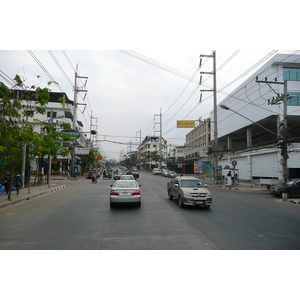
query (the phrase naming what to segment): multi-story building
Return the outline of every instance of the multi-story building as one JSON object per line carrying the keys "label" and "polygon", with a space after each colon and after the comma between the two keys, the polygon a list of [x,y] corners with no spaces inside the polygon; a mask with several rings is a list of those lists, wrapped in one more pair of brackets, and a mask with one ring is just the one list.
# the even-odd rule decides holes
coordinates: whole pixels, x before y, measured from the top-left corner
{"label": "multi-story building", "polygon": [[[287,160],[288,178],[300,177],[300,138],[299,134],[300,124],[300,55],[277,54],[262,67],[237,88],[220,103],[217,110],[218,124],[218,151],[214,154],[219,156],[219,165],[238,169],[239,178],[249,180],[265,177],[282,179],[282,149],[280,145],[281,133],[284,115],[283,100],[272,106],[270,101],[274,98],[283,99],[284,89],[283,81],[287,80],[287,93],[289,97],[287,103],[287,130],[288,152],[289,159]],[[214,116],[212,112],[210,120],[214,121]],[[234,167],[232,162],[237,163]]]}
{"label": "multi-story building", "polygon": [[194,158],[198,159],[202,159],[207,157],[207,153],[212,145],[211,138],[211,123],[209,117],[208,119],[198,122],[200,123],[187,134],[186,135],[186,140],[185,149],[186,159],[194,159]]}
{"label": "multi-story building", "polygon": [[[33,111],[36,104],[35,97],[31,96],[31,91],[21,91],[15,90],[15,93],[26,93],[26,98],[27,100],[25,109],[27,117],[26,123],[27,122],[33,125],[33,130],[37,132],[42,132],[42,124],[34,119],[41,120],[43,124],[49,123],[55,126],[57,130],[61,130],[59,125],[62,123],[69,123],[72,129],[73,127],[73,120],[74,102],[68,99],[67,94],[60,92],[50,92],[50,98],[47,106],[45,115]],[[65,148],[81,146],[88,148],[92,147],[90,141],[83,130],[83,125],[81,121],[77,121],[76,128],[81,134],[79,138],[73,142],[63,141],[61,138],[55,141],[57,144]],[[52,172],[56,174],[67,174],[71,164],[71,154],[67,156],[63,156],[57,153],[57,158],[52,160]],[[31,162],[31,170],[38,170],[38,158]],[[44,168],[48,168],[48,161],[45,159],[42,166]],[[61,98],[65,99],[65,104],[63,107],[60,100]],[[80,161],[80,157],[75,156],[75,160],[74,164],[76,164],[76,159]]]}
{"label": "multi-story building", "polygon": [[[141,165],[145,170],[149,170],[155,167],[162,167],[166,166],[167,150],[167,141],[166,141],[162,138],[155,136],[146,136],[145,138],[139,147],[140,154],[141,160]],[[151,159],[150,154],[156,152],[159,157],[159,159],[157,160]]]}

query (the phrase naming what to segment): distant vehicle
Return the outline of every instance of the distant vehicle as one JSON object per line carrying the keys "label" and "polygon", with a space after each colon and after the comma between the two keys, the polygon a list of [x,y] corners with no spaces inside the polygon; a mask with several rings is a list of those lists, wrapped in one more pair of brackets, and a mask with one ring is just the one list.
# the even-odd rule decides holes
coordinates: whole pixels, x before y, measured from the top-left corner
{"label": "distant vehicle", "polygon": [[172,178],[174,178],[179,175],[174,171],[170,171],[167,175],[167,177]]}
{"label": "distant vehicle", "polygon": [[152,172],[154,176],[155,175],[161,175],[161,169],[157,168],[154,168]]}
{"label": "distant vehicle", "polygon": [[[300,197],[300,178],[294,178],[296,179],[291,179],[287,181],[286,185],[286,189],[287,197]],[[270,188],[270,193],[276,196],[280,196],[281,198],[283,191],[283,182],[272,185]]]}
{"label": "distant vehicle", "polygon": [[127,172],[126,171],[123,171],[116,173],[113,175],[113,177],[114,180],[119,180],[122,175],[127,175]]}
{"label": "distant vehicle", "polygon": [[161,171],[161,175],[165,177],[167,177],[167,175],[168,175],[170,171],[166,169],[164,169]]}
{"label": "distant vehicle", "polygon": [[118,180],[135,180],[134,176],[132,175],[121,175],[120,179]]}
{"label": "distant vehicle", "polygon": [[114,207],[117,204],[121,204],[128,203],[137,205],[139,208],[141,205],[141,192],[139,184],[134,180],[118,180],[114,182],[114,183],[111,187],[109,198],[110,202],[110,207]]}
{"label": "distant vehicle", "polygon": [[196,178],[187,176],[177,176],[167,183],[167,188],[169,199],[172,200],[173,198],[177,199],[179,207],[190,206],[202,206],[208,208],[212,205],[212,197],[210,192],[207,188],[207,186],[202,184],[200,180]]}
{"label": "distant vehicle", "polygon": [[96,174],[97,177],[99,174],[98,170],[96,169],[90,169],[87,174],[86,180],[87,179],[92,179],[94,174]]}
{"label": "distant vehicle", "polygon": [[264,178],[260,178],[259,182],[261,186],[264,186],[268,188],[266,189],[271,189],[269,188],[273,185],[281,182],[281,180],[277,179]]}
{"label": "distant vehicle", "polygon": [[132,175],[134,176],[135,180],[139,178],[139,173],[136,167],[134,167],[130,168],[130,169],[127,173],[127,174]]}

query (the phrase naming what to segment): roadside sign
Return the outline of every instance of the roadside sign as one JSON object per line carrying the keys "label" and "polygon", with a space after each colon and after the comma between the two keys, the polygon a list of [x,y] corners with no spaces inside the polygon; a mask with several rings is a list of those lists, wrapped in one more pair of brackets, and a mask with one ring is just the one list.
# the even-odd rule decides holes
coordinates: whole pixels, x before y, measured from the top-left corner
{"label": "roadside sign", "polygon": [[232,163],[233,166],[236,166],[237,165],[237,161],[235,160],[233,160]]}
{"label": "roadside sign", "polygon": [[75,148],[75,155],[89,155],[89,148]]}
{"label": "roadside sign", "polygon": [[213,165],[209,162],[207,162],[203,164],[203,167],[206,168],[211,168],[212,166]]}
{"label": "roadside sign", "polygon": [[60,135],[62,136],[65,135],[73,139],[78,139],[80,136],[80,132],[78,130],[74,130],[70,129],[68,130],[64,130],[60,131]]}

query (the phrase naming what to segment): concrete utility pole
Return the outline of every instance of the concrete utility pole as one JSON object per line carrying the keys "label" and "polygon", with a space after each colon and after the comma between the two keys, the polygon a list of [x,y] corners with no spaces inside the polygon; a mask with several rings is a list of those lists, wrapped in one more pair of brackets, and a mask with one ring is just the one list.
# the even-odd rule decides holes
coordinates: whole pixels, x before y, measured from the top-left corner
{"label": "concrete utility pole", "polygon": [[[158,122],[154,122],[154,124],[159,124],[160,128],[159,131],[160,135],[159,140],[159,150],[160,160],[160,164],[159,168],[163,167],[162,166],[162,110],[161,108],[160,114],[156,114],[155,113],[154,118],[158,116],[160,121],[157,123]],[[154,130],[155,133],[158,130]]]}
{"label": "concrete utility pole", "polygon": [[[273,91],[277,94],[277,98],[273,97],[270,101],[269,99],[268,104],[273,105],[277,105],[282,102],[283,102],[283,119],[281,123],[282,131],[280,127],[279,130],[277,137],[278,135],[278,144],[281,145],[282,165],[282,172],[283,186],[282,201],[287,201],[287,196],[286,187],[288,171],[287,166],[288,155],[287,146],[287,102],[288,98],[287,85],[287,81],[282,82],[272,81],[268,81],[266,77],[264,81],[259,81],[257,77],[255,82],[259,83],[263,83],[268,84]],[[270,85],[273,84],[279,84],[284,86],[284,90],[282,95],[278,94]]]}
{"label": "concrete utility pole", "polygon": [[[80,92],[86,92],[87,94],[87,90],[83,89],[79,89],[77,84],[78,78],[82,79],[86,79],[84,86],[85,88],[87,81],[88,77],[79,76],[77,72],[78,72],[78,63],[76,66],[75,75],[74,92],[73,111],[73,124],[72,129],[75,130],[77,129],[76,125],[77,117],[77,106],[79,105],[77,99],[77,94]],[[74,176],[74,172],[75,156],[75,150],[76,140],[74,139],[72,155],[71,160],[71,175]]]}
{"label": "concrete utility pole", "polygon": [[[214,157],[213,161],[214,169],[214,180],[216,184],[218,181],[217,179],[216,168],[218,165],[218,122],[217,117],[218,119],[217,112],[217,93],[216,72],[216,51],[213,51],[212,55],[200,55],[201,59],[200,62],[199,67],[201,67],[202,57],[214,58],[213,59],[213,72],[200,72],[200,74],[206,74],[213,75],[213,89],[211,90],[200,90],[200,92],[213,92],[213,97],[214,117],[214,134],[213,153]],[[202,81],[202,77],[201,75],[199,85],[201,85]]]}

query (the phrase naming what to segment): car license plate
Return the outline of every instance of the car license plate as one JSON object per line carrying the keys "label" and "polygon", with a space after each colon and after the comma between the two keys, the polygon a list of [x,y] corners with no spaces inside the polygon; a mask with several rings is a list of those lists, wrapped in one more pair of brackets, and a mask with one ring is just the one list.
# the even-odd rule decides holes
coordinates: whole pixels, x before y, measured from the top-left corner
{"label": "car license plate", "polygon": [[130,195],[130,193],[128,192],[122,192],[121,195]]}
{"label": "car license plate", "polygon": [[196,201],[196,204],[203,204],[203,201]]}

